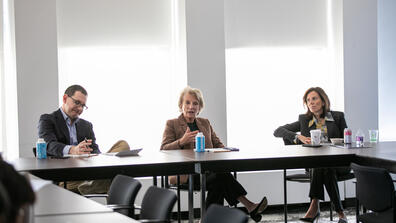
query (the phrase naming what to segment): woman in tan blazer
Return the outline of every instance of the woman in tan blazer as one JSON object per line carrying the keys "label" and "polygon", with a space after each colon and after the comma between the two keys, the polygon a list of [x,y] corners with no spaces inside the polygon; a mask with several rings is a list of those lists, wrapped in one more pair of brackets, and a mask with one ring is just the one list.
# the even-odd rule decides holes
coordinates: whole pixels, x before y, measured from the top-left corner
{"label": "woman in tan blazer", "polygon": [[[205,148],[223,148],[224,146],[214,131],[208,119],[196,117],[202,111],[204,104],[201,90],[187,87],[181,92],[179,100],[179,108],[182,114],[178,118],[167,121],[161,145],[161,150],[191,149],[195,149],[195,137],[198,132],[202,132],[205,137]],[[253,220],[257,222],[261,221],[261,213],[267,208],[267,200],[265,196],[260,203],[253,203],[246,197],[247,193],[241,184],[229,173],[208,173],[206,185],[208,192],[206,203],[207,208],[210,204],[215,203],[223,205],[224,199],[226,199],[229,205],[236,205],[239,201],[245,206]],[[199,187],[200,180],[199,175],[194,175],[195,187]],[[187,183],[188,179],[187,174],[180,177],[181,183]],[[176,184],[176,177],[172,176],[168,178],[171,184]]]}

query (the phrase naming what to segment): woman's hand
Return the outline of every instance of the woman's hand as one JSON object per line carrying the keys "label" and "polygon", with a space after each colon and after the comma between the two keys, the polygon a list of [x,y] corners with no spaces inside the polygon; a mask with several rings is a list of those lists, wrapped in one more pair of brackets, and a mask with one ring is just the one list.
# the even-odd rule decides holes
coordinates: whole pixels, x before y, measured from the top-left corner
{"label": "woman's hand", "polygon": [[187,144],[195,141],[195,136],[197,135],[198,131],[198,130],[191,132],[189,127],[187,127],[187,129],[185,133],[181,139],[180,138],[179,143],[182,147],[183,146]]}
{"label": "woman's hand", "polygon": [[311,138],[310,137],[306,137],[302,135],[299,135],[297,136],[300,141],[305,144],[311,144]]}

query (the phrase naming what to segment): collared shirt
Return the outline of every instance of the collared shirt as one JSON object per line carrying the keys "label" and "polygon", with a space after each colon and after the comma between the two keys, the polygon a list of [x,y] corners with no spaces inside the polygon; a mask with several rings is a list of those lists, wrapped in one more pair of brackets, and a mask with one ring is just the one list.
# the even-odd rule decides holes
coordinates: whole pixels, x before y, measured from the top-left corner
{"label": "collared shirt", "polygon": [[64,112],[62,108],[60,108],[62,114],[64,119],[65,119],[66,125],[68,127],[70,140],[70,144],[65,146],[63,150],[63,154],[65,155],[69,153],[70,148],[74,145],[78,145],[77,137],[76,124],[79,120],[79,118],[77,118],[72,124],[72,121]]}
{"label": "collared shirt", "polygon": [[[316,125],[316,129],[320,129],[321,131],[321,142],[327,142],[329,141],[328,136],[327,128],[326,124],[319,123],[315,116],[313,116],[312,120],[309,121],[308,126],[309,127],[310,127],[314,124]],[[327,112],[324,118],[325,122],[331,122],[335,121],[332,115],[331,116],[331,112]]]}

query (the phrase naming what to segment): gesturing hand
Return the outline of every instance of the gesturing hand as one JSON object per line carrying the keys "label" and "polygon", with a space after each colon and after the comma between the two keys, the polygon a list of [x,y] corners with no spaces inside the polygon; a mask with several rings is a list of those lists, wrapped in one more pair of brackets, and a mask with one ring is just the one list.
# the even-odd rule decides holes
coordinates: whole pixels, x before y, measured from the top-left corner
{"label": "gesturing hand", "polygon": [[80,142],[77,146],[72,146],[69,151],[69,154],[77,155],[84,154],[90,154],[93,150],[93,149],[89,147],[92,143],[92,140],[90,139],[86,140],[84,140]]}
{"label": "gesturing hand", "polygon": [[192,132],[190,130],[188,126],[187,129],[183,136],[179,141],[180,145],[183,146],[187,144],[195,141],[195,137],[198,132],[197,130]]}
{"label": "gesturing hand", "polygon": [[311,144],[311,138],[310,137],[306,137],[302,135],[299,135],[297,136],[299,140],[305,144]]}

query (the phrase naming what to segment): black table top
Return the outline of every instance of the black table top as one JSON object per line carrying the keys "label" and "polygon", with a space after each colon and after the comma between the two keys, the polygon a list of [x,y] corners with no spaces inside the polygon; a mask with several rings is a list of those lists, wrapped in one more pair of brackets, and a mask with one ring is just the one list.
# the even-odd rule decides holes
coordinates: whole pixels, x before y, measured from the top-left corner
{"label": "black table top", "polygon": [[201,153],[197,153],[192,150],[172,150],[153,152],[142,151],[140,155],[135,157],[117,157],[102,155],[86,158],[53,159],[39,160],[32,158],[21,158],[12,162],[18,171],[27,171],[44,179],[49,179],[57,181],[111,178],[118,174],[123,174],[133,176],[154,176],[178,174],[187,174],[202,171],[214,171],[218,172],[264,170],[322,167],[343,166],[347,166],[352,162],[356,162],[363,165],[367,165],[383,167],[393,172],[396,172],[396,142],[381,142],[376,144],[368,144],[371,148],[350,149],[338,148],[331,146],[324,146],[317,148],[307,148],[300,145],[288,146],[281,145],[274,147],[266,148],[264,145],[262,150],[245,148],[241,148],[239,152],[231,152],[213,153],[207,152]]}
{"label": "black table top", "polygon": [[42,160],[34,158],[19,158],[11,162],[18,171],[25,171],[44,179],[48,179],[56,181],[73,180],[82,180],[99,179],[112,178],[118,174],[122,174],[136,177],[143,176],[165,175],[178,174],[186,174],[194,172],[192,163],[195,161],[179,156],[172,156],[159,152],[150,153],[142,151],[139,156],[122,157],[110,156],[101,154],[97,156],[80,158],[52,159],[51,158]]}

